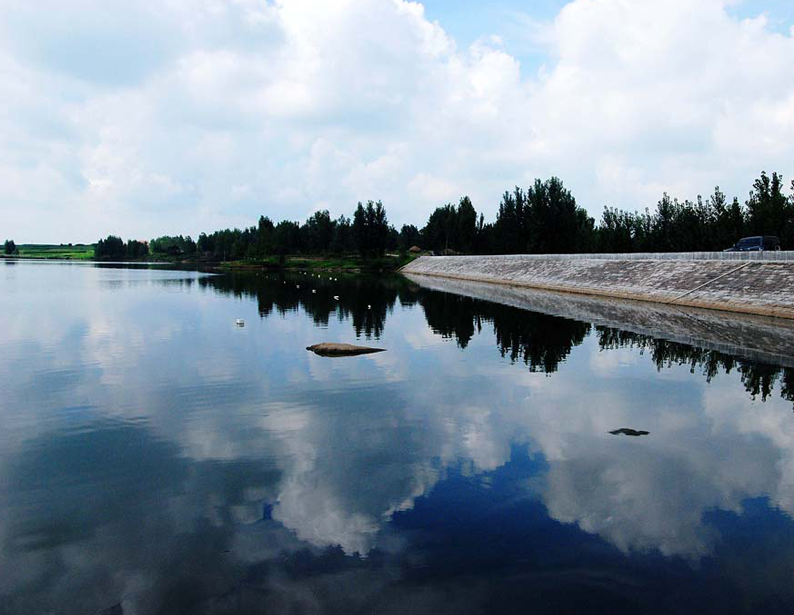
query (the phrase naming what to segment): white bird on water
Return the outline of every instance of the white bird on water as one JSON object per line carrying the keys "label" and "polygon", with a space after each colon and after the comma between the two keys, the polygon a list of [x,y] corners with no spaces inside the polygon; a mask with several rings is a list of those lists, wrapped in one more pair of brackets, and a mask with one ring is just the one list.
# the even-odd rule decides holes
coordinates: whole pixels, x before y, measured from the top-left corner
{"label": "white bird on water", "polygon": [[316,294],[317,290],[316,292],[316,289],[312,289],[312,294]]}
{"label": "white bird on water", "polygon": [[338,301],[339,300],[339,296],[334,296],[333,298]]}

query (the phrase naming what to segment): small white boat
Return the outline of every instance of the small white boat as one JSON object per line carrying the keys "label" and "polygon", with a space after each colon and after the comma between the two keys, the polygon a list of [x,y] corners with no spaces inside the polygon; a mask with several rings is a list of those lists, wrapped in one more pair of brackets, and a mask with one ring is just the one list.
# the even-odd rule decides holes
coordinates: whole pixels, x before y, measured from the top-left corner
{"label": "small white boat", "polygon": [[243,319],[237,319],[235,324],[239,327],[244,327],[245,325],[245,323]]}

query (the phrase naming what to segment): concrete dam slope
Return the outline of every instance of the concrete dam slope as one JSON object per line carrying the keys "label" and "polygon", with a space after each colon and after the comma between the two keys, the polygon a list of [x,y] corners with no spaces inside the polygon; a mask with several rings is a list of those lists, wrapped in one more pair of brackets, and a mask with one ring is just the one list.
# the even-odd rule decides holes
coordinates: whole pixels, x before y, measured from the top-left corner
{"label": "concrete dam slope", "polygon": [[722,312],[690,307],[668,306],[656,303],[566,293],[429,276],[406,274],[406,278],[424,288],[469,298],[507,305],[521,309],[580,321],[710,350],[752,361],[794,368],[794,320],[784,320],[763,316]]}
{"label": "concrete dam slope", "polygon": [[403,273],[616,298],[794,319],[794,252],[765,252],[761,253],[699,253],[665,254],[446,256],[423,256],[402,268]]}

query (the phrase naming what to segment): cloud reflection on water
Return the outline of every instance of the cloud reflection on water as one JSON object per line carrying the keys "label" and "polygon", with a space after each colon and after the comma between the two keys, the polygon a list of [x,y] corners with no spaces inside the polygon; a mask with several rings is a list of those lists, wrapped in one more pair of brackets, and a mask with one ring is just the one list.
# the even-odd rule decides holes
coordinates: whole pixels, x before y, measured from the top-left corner
{"label": "cloud reflection on water", "polygon": [[[72,600],[74,611],[92,609],[115,596],[135,612],[163,612],[187,599],[210,612],[233,611],[229,596],[246,595],[253,603],[320,611],[329,605],[323,592],[350,582],[375,596],[395,592],[407,568],[422,566],[421,533],[405,532],[392,520],[414,518],[417,501],[431,502],[454,475],[480,479],[477,489],[487,489],[495,474],[506,473],[514,501],[540,502],[552,520],[578,527],[631,556],[659,553],[696,563],[713,555],[731,537],[709,519],[716,510],[742,515],[748,499],[763,498],[788,515],[794,514],[794,417],[779,375],[753,400],[748,392],[749,371],[728,373],[709,361],[709,381],[683,359],[710,360],[695,350],[633,337],[634,348],[589,325],[423,290],[396,280],[377,285],[357,279],[344,286],[338,306],[317,295],[284,290],[278,279],[206,278],[180,286],[167,275],[167,295],[158,283],[123,286],[111,293],[87,271],[79,292],[55,313],[44,295],[17,287],[17,303],[28,307],[8,314],[9,327],[0,332],[0,350],[17,353],[17,368],[0,372],[4,434],[0,436],[0,569],[11,571],[0,583],[11,613],[33,604],[43,610]],[[372,336],[390,351],[381,356],[339,360],[321,359],[303,350],[320,335],[332,342]],[[436,585],[402,590],[394,605],[413,599],[426,606],[443,603],[444,588]],[[649,430],[651,435],[640,439],[612,436],[607,431],[624,426]],[[531,473],[511,477],[518,455],[534,459]],[[449,515],[465,517],[469,503],[463,491]],[[471,581],[469,606],[474,610],[484,580]],[[236,317],[245,317],[246,330],[230,327]],[[369,302],[371,315],[357,314]]]}

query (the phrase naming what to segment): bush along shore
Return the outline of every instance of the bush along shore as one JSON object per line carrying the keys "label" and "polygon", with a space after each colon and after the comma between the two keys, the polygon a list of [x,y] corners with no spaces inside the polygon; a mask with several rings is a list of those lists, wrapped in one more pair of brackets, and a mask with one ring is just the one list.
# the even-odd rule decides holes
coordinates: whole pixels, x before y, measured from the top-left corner
{"label": "bush along shore", "polygon": [[[381,257],[371,258],[365,258],[354,254],[352,255],[331,255],[314,257],[308,256],[288,256],[282,259],[275,257],[270,258],[219,262],[205,261],[193,261],[215,271],[254,270],[318,270],[354,273],[367,272],[395,272],[415,259],[415,255],[388,254]],[[191,261],[176,261],[181,264],[190,264]]]}

